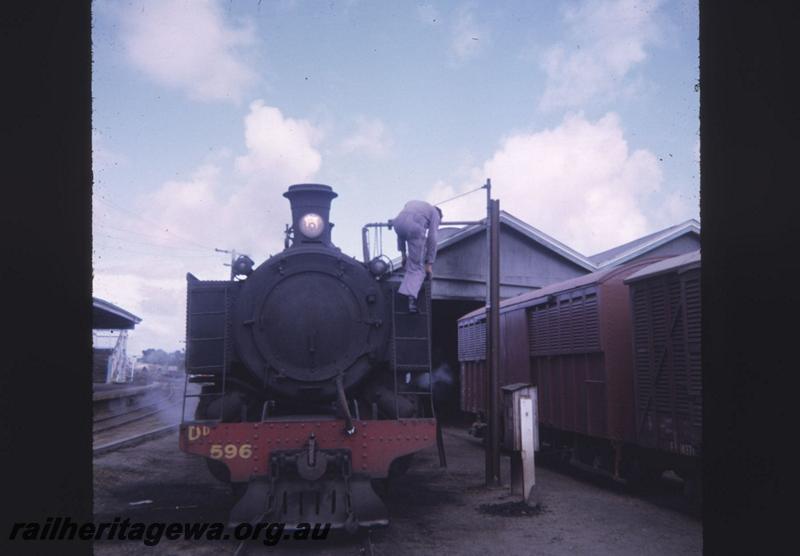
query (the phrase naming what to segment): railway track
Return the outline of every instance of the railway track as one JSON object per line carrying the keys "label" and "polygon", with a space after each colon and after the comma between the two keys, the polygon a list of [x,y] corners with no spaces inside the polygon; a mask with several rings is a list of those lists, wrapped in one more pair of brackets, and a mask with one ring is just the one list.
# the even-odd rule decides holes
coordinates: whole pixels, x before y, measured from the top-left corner
{"label": "railway track", "polygon": [[181,404],[176,402],[167,403],[163,402],[145,405],[119,414],[98,416],[93,422],[93,450],[95,455],[133,444],[159,434],[177,426],[179,421],[179,413]]}
{"label": "railway track", "polygon": [[100,417],[96,417],[93,421],[93,432],[95,433],[113,429],[158,413],[165,409],[159,404],[150,404],[150,405],[139,407],[125,413],[107,415]]}
{"label": "railway track", "polygon": [[163,426],[140,433],[128,436],[100,444],[95,444],[93,450],[93,454],[97,456],[125,447],[131,446],[154,438],[166,433],[177,429],[178,423]]}

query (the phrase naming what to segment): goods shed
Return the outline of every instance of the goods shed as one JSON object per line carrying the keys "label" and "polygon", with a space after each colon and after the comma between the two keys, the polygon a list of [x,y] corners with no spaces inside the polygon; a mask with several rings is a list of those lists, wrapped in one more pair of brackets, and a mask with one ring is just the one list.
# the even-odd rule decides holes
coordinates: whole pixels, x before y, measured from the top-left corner
{"label": "goods shed", "polygon": [[[700,228],[698,221],[690,220],[643,237],[610,250],[588,257],[505,211],[500,212],[500,298],[508,300],[521,298],[556,283],[560,283],[628,263],[679,254],[698,249]],[[459,371],[459,342],[458,319],[465,314],[485,306],[488,263],[487,234],[482,224],[460,228],[441,228],[432,287],[432,337],[434,367],[441,367],[452,376],[451,386],[445,395],[450,397],[445,411],[451,413],[459,412],[458,392],[464,388]],[[510,314],[502,317],[501,329],[508,330],[502,353],[520,351],[525,334],[521,324],[508,324],[525,316]],[[485,335],[471,342],[481,344],[481,350],[485,350]],[[474,334],[486,333],[476,330]],[[514,334],[523,334],[519,339]]]}
{"label": "goods shed", "polygon": [[[462,315],[484,305],[486,300],[486,278],[488,267],[487,237],[485,229],[481,224],[458,229],[441,228],[432,284],[432,328],[433,364],[441,377],[450,376],[449,385],[438,389],[438,412],[445,417],[458,414],[458,352],[457,319]],[[584,275],[594,270],[594,266],[587,258],[551,237],[506,212],[500,213],[500,294],[502,298],[509,298],[539,289],[549,284]]]}

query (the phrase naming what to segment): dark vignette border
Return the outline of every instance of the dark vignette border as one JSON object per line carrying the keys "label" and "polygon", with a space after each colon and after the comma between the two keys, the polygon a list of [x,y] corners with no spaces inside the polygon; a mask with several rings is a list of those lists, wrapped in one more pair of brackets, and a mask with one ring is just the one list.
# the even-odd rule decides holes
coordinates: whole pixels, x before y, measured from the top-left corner
{"label": "dark vignette border", "polygon": [[798,372],[798,289],[800,217],[796,208],[797,166],[800,150],[800,94],[797,59],[800,6],[795,2],[702,1],[700,5],[701,180],[704,407],[704,547],[707,554],[753,554],[786,553],[796,529],[792,487],[798,472],[789,451],[797,436],[794,426],[800,393],[786,381]]}
{"label": "dark vignette border", "polygon": [[12,521],[44,520],[47,516],[68,515],[81,520],[91,520],[91,378],[86,371],[91,365],[91,21],[89,0],[66,1],[6,2],[0,12],[0,51],[2,58],[2,119],[0,123],[2,162],[2,263],[2,354],[0,366],[0,470],[3,520],[0,524],[0,554],[46,553],[61,554],[92,553],[89,543],[17,543],[5,548]]}

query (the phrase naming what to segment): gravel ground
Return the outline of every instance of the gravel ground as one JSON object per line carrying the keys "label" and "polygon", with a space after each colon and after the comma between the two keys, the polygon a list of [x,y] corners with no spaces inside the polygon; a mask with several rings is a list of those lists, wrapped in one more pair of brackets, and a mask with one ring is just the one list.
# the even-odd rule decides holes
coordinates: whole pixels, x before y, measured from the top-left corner
{"label": "gravel ground", "polygon": [[[702,554],[702,524],[698,518],[602,484],[543,466],[537,467],[537,487],[540,509],[520,515],[507,488],[483,488],[483,449],[461,429],[444,429],[449,469],[439,469],[435,447],[419,453],[408,473],[391,483],[386,500],[390,515],[390,526],[371,533],[372,549],[375,555],[436,554],[534,554],[551,555],[584,554],[644,555]],[[185,455],[177,449],[177,434],[172,434],[98,457],[95,461],[94,478],[96,521],[109,521],[118,516],[144,522],[225,522],[232,503],[228,488],[212,479],[202,459]],[[94,554],[233,554],[240,546],[232,541],[164,541],[151,548],[134,541],[96,542]],[[352,555],[363,553],[364,544],[357,538],[333,535],[326,541],[286,541],[270,547],[255,542],[241,548],[239,554],[293,554]],[[503,459],[503,477],[508,480],[508,459]]]}

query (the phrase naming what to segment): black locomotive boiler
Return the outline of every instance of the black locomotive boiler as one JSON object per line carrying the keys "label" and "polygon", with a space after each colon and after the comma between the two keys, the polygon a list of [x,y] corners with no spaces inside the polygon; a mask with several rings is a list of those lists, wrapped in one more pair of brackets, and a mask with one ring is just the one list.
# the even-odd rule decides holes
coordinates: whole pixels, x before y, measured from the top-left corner
{"label": "black locomotive boiler", "polygon": [[[187,385],[179,440],[182,451],[206,457],[211,471],[218,479],[232,483],[239,498],[231,513],[231,523],[262,521],[283,522],[290,528],[301,523],[325,522],[354,531],[358,526],[387,525],[388,513],[371,484],[388,476],[392,464],[401,468],[413,453],[436,442],[436,426],[430,388],[422,390],[416,385],[433,382],[420,379],[430,371],[430,283],[424,284],[419,313],[409,313],[405,296],[398,295],[399,278],[384,260],[359,261],[341,252],[331,241],[330,206],[337,194],[328,185],[299,183],[283,194],[291,203],[292,225],[287,231],[286,248],[253,270],[253,262],[244,256],[234,262],[235,280],[205,282],[187,274]],[[197,399],[193,420],[185,420],[186,401]]]}

